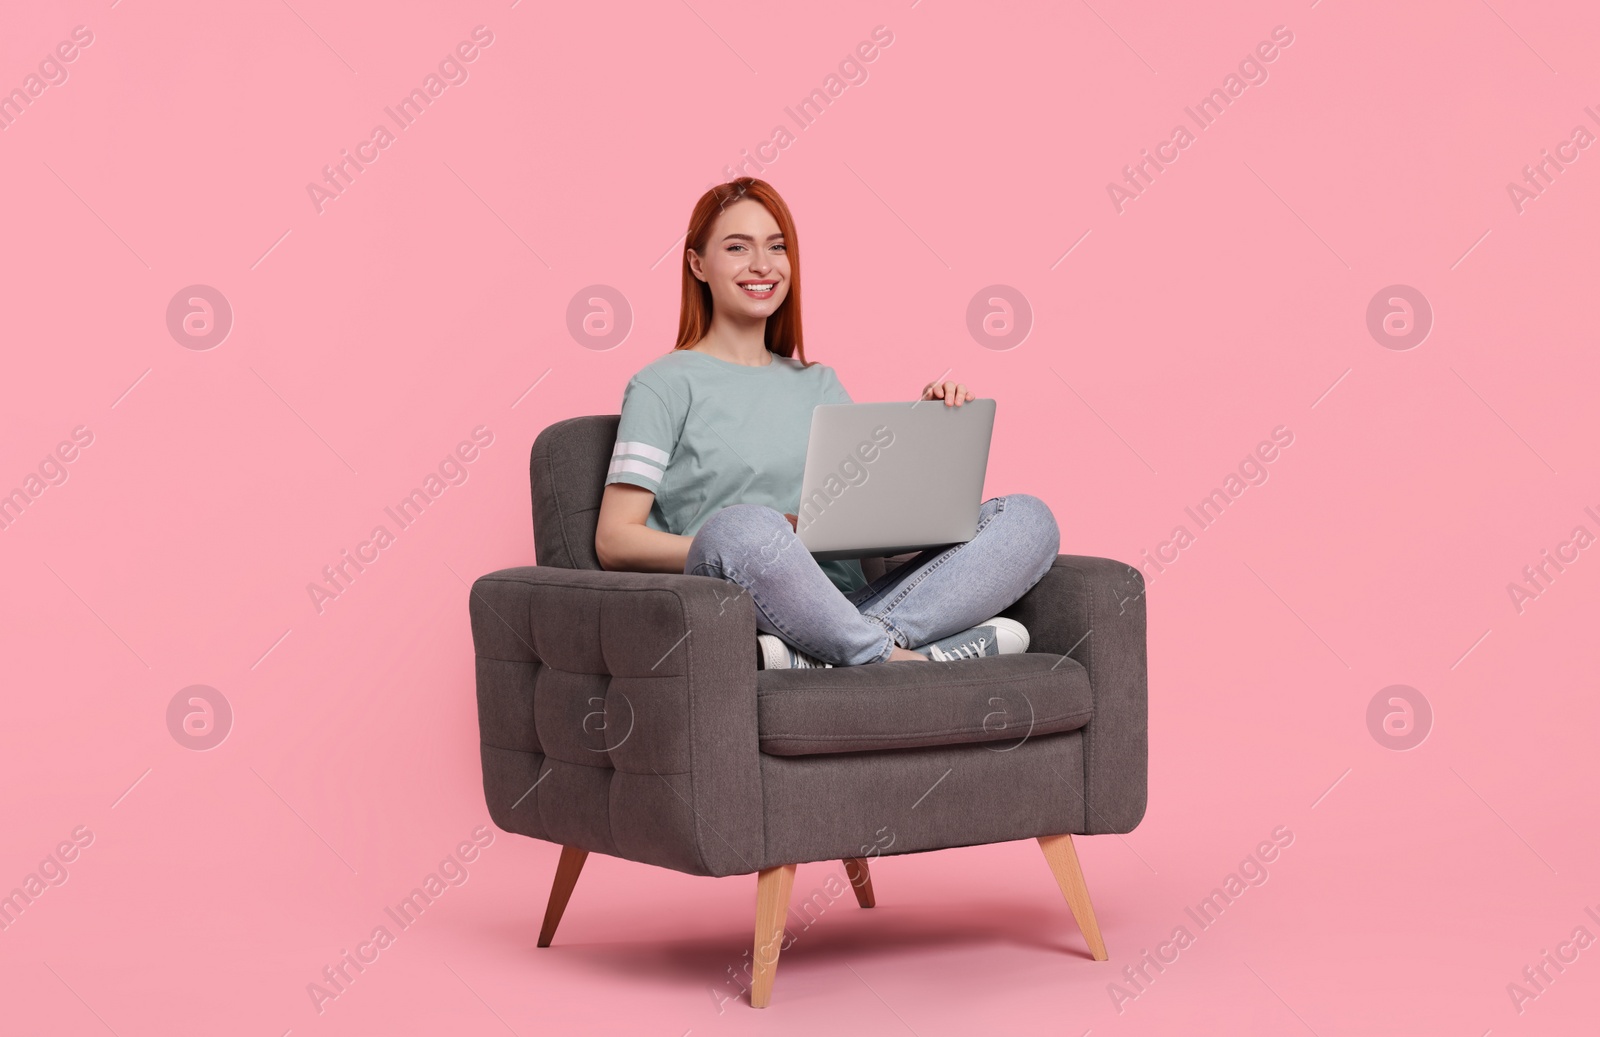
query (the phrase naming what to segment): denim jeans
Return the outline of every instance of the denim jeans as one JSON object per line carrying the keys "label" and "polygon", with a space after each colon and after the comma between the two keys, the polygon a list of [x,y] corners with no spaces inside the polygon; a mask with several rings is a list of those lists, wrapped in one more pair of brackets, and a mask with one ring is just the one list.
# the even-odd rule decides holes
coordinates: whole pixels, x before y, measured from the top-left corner
{"label": "denim jeans", "polygon": [[976,536],[969,542],[927,549],[850,595],[840,591],[817,564],[782,514],[764,505],[740,504],[720,509],[699,528],[691,544],[684,573],[719,577],[739,586],[730,599],[748,594],[755,607],[758,630],[775,635],[809,655],[837,666],[887,661],[893,647],[916,648],[971,627],[998,614],[1025,594],[1050,568],[1059,550],[1059,529],[1049,507],[1033,495],[1015,494],[988,499],[981,505]]}

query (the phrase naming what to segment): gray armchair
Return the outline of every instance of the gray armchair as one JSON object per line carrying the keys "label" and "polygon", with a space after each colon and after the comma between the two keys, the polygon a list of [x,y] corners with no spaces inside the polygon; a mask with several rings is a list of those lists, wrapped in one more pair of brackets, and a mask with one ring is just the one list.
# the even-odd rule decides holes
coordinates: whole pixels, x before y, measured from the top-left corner
{"label": "gray armchair", "polygon": [[[870,857],[1036,837],[1096,961],[1107,958],[1071,838],[1073,834],[1127,833],[1143,819],[1147,787],[1147,676],[1144,583],[1137,569],[1108,559],[1064,555],[1008,613],[1032,635],[1028,653],[936,664],[886,664],[813,670],[757,671],[755,609],[736,585],[710,577],[602,571],[593,550],[597,513],[619,418],[613,415],[564,419],[537,436],[530,466],[537,565],[506,569],[478,578],[470,595],[485,796],[498,827],[563,846],[538,945],[548,947],[588,852],[601,853],[697,875],[759,874],[750,1002],[768,1004],[796,863],[841,859],[862,908],[875,904],[868,863]],[[866,559],[868,577],[882,573],[885,559]]]}

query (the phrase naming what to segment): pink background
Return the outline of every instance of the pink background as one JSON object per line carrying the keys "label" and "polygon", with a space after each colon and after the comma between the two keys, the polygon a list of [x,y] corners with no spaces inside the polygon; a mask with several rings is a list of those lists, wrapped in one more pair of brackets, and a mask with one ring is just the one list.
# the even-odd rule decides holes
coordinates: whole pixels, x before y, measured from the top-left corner
{"label": "pink background", "polygon": [[[13,1034],[733,1033],[1561,1034],[1592,1026],[1600,999],[1600,944],[1517,1012],[1506,986],[1600,911],[1595,769],[1599,552],[1590,547],[1519,613],[1506,588],[1600,509],[1594,311],[1600,149],[1587,149],[1519,213],[1506,186],[1600,111],[1600,15],[1587,3],[1167,3],[767,5],[261,2],[202,6],[122,1],[17,5],[0,37],[0,89],[13,90],[80,24],[94,40],[0,136],[7,214],[0,490],[20,485],[78,425],[94,439],[0,536],[6,719],[0,727],[1,892],[21,883],[80,825],[94,840],[0,936],[0,1029]],[[488,818],[480,786],[466,581],[531,559],[526,451],[550,421],[616,409],[626,377],[672,344],[683,228],[695,198],[783,123],[795,138],[763,172],[794,209],[803,241],[807,345],[860,400],[903,399],[946,370],[1000,401],[989,492],[1036,492],[1057,510],[1066,551],[1140,561],[1279,424],[1295,442],[1149,586],[1151,806],[1136,832],[1078,841],[1113,961],[1093,964],[1035,845],[1022,842],[881,860],[876,911],[836,906],[784,954],[771,1010],[712,998],[751,941],[753,878],[699,879],[614,859],[592,858],[552,950],[533,947],[557,848],[500,832],[454,887],[319,1016],[306,987]],[[305,589],[480,424],[495,438],[452,486],[320,615]],[[1245,895],[1120,1013],[1107,988],[1280,825],[1296,837]],[[1119,214],[1105,191],[1280,24],[1294,36],[1255,84]],[[493,44],[320,215],[305,191],[480,24]],[[634,311],[626,341],[605,351],[568,333],[568,302],[595,283],[619,290]],[[189,685],[215,687],[234,713],[226,740],[197,752],[168,730],[167,704]],[[967,303],[995,283],[1021,292],[1033,309],[1026,341],[1001,351],[968,332]],[[234,309],[227,339],[203,351],[168,330],[168,302],[191,284],[214,286]],[[1368,729],[1367,703],[1388,685],[1414,687],[1433,711],[1426,740],[1396,752]],[[1368,331],[1368,301],[1398,283],[1432,304],[1431,333],[1404,351]],[[881,24],[894,40],[808,129],[786,114]],[[797,894],[842,868],[801,866]]]}

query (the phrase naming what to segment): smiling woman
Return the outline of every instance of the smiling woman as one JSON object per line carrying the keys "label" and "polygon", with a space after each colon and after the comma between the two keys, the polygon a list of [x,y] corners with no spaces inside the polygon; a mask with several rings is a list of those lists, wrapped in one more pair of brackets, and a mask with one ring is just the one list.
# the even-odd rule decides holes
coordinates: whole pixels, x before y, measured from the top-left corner
{"label": "smiling woman", "polygon": [[[765,181],[744,177],[706,191],[691,213],[683,258],[680,324],[675,347],[634,375],[627,384],[596,526],[594,551],[602,569],[712,576],[737,584],[756,606],[758,659],[767,668],[810,668],[1018,653],[1027,650],[1027,630],[999,614],[1037,583],[1056,558],[1060,533],[1048,506],[1022,493],[984,501],[971,540],[928,548],[869,583],[857,558],[816,559],[799,541],[797,527],[828,502],[800,500],[813,412],[820,405],[854,403],[832,367],[806,359],[801,328],[801,261],[795,221],[781,196]],[[881,439],[863,447],[862,464],[848,458],[824,488],[828,500],[865,477],[865,464],[894,439],[886,428]],[[918,398],[957,407],[974,398],[963,382],[926,382]]]}

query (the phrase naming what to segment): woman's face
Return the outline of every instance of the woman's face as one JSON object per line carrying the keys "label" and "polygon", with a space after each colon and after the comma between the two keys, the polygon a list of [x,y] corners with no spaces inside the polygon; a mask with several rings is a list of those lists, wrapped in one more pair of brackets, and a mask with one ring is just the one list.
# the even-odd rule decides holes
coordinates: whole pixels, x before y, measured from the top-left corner
{"label": "woman's face", "polygon": [[688,255],[692,271],[710,286],[715,314],[756,320],[772,315],[787,296],[790,268],[785,242],[776,219],[760,202],[747,197],[727,207],[715,220],[702,257],[691,250]]}

